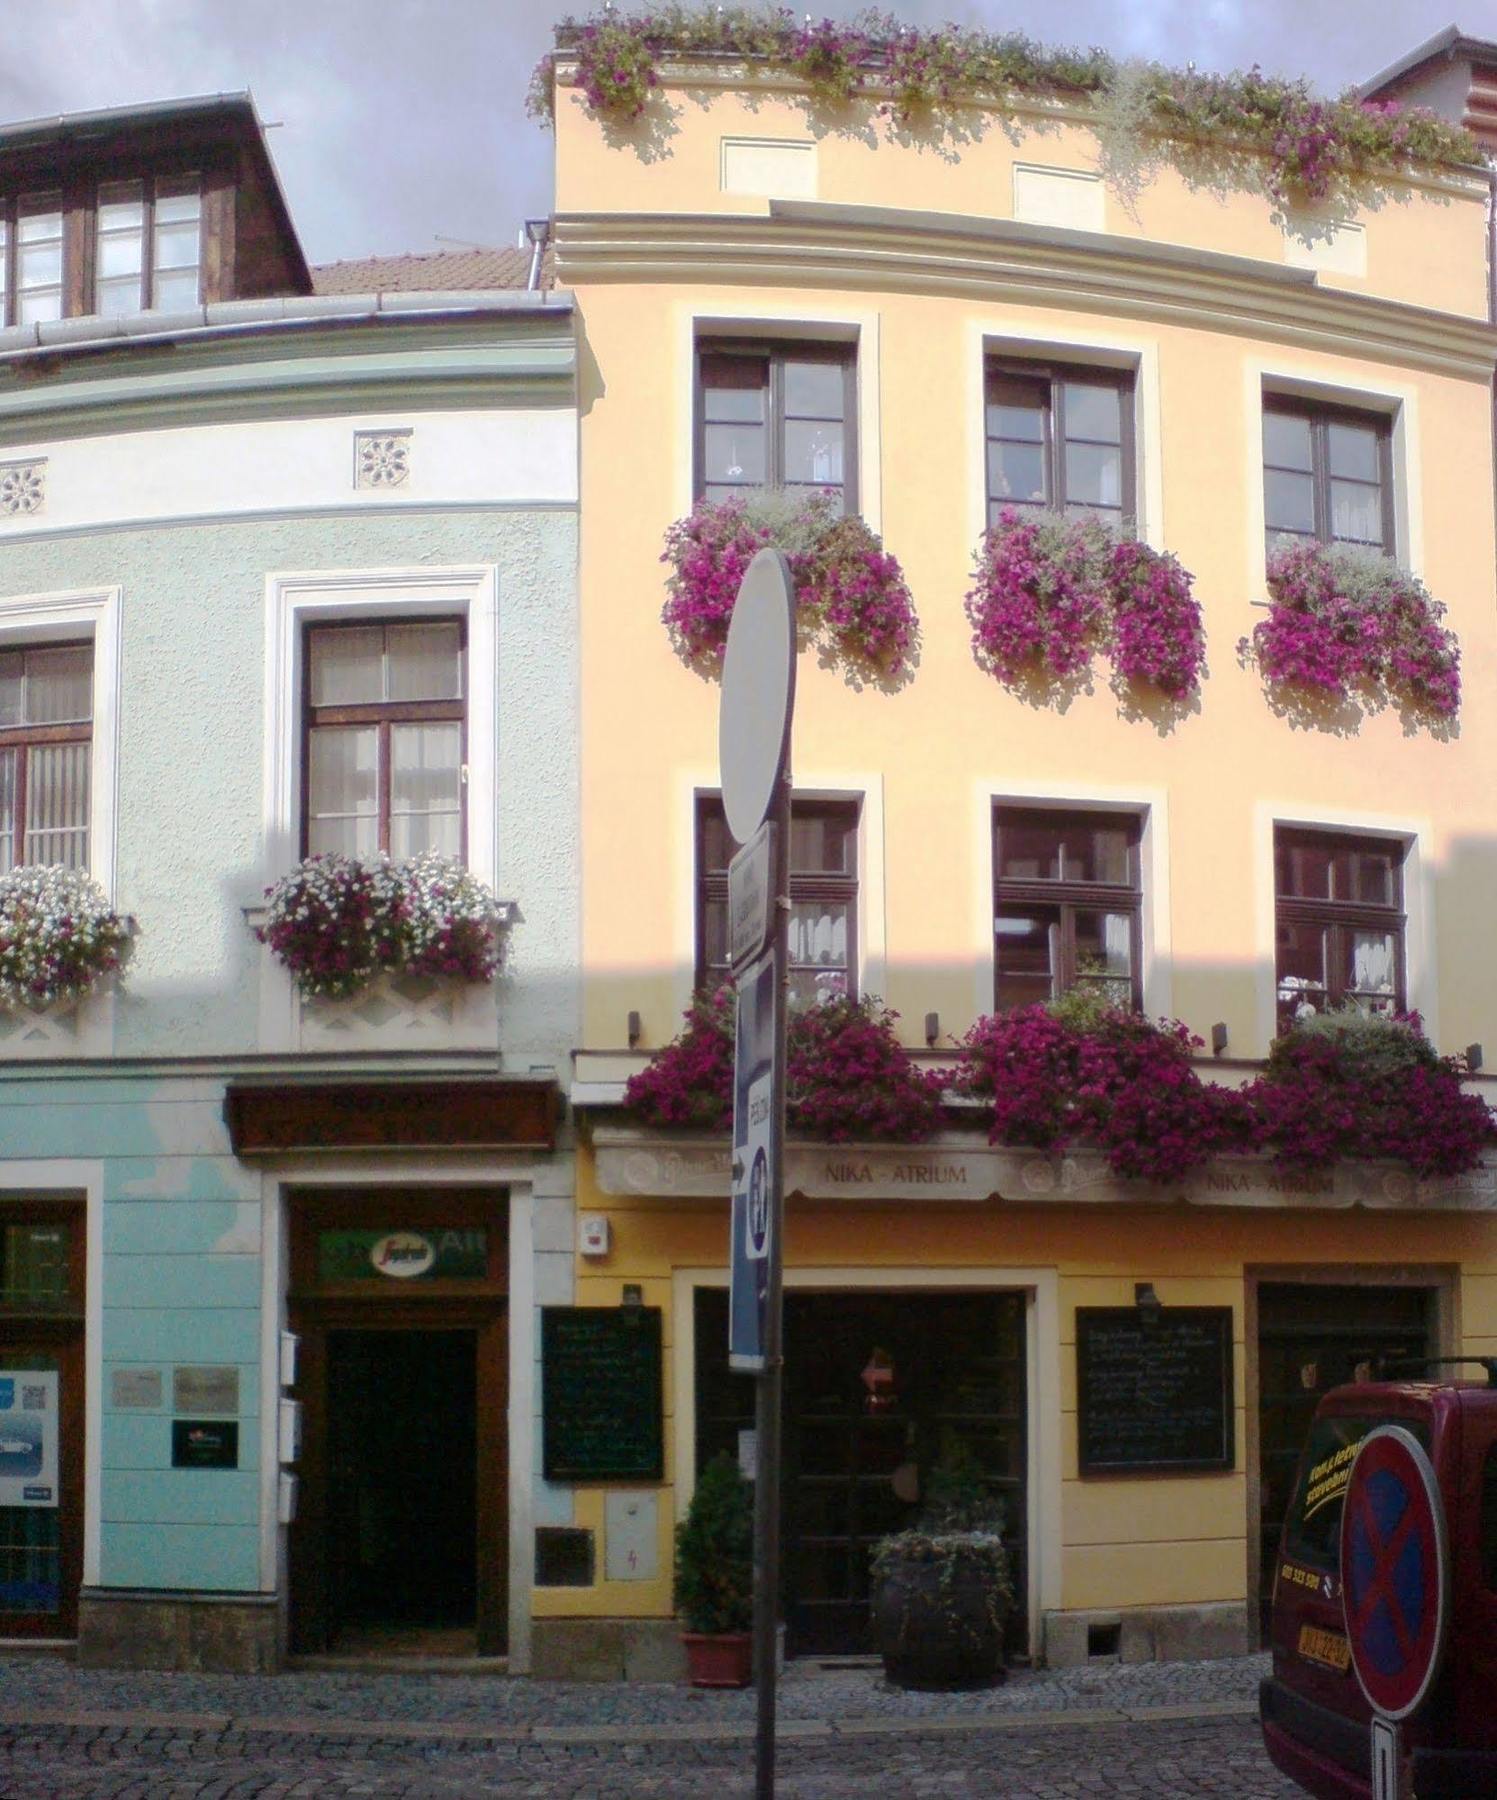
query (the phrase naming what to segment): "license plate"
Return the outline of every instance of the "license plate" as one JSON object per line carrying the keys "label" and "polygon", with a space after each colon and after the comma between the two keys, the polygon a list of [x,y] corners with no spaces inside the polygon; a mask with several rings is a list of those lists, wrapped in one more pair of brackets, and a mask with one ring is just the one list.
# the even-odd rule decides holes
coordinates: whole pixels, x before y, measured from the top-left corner
{"label": "license plate", "polygon": [[1302,1624],[1299,1635],[1298,1644],[1299,1654],[1305,1659],[1345,1673],[1350,1665],[1350,1650],[1347,1638],[1341,1634]]}

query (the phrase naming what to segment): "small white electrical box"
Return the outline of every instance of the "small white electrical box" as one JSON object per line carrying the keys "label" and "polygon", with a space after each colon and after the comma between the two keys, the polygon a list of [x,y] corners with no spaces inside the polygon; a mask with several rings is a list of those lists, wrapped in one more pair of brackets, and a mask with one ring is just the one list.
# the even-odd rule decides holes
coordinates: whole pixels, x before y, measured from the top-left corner
{"label": "small white electrical box", "polygon": [[584,1215],[579,1218],[579,1251],[585,1257],[603,1257],[609,1254],[611,1243],[611,1226],[607,1215]]}
{"label": "small white electrical box", "polygon": [[286,1470],[280,1470],[278,1478],[278,1497],[277,1516],[279,1524],[288,1525],[295,1521],[299,1494],[299,1476]]}
{"label": "small white electrical box", "polygon": [[296,1334],[283,1329],[279,1335],[279,1382],[282,1387],[293,1387],[296,1381],[299,1339]]}
{"label": "small white electrical box", "polygon": [[300,1460],[302,1431],[302,1402],[292,1399],[283,1398],[279,1401],[278,1420],[278,1461],[283,1464],[293,1464]]}

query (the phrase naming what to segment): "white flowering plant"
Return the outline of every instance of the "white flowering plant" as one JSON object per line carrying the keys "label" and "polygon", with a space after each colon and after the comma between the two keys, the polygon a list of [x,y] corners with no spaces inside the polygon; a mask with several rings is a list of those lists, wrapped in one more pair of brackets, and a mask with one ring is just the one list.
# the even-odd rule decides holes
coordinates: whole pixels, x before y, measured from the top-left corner
{"label": "white flowering plant", "polygon": [[457,861],[431,851],[401,864],[382,855],[361,859],[334,854],[309,856],[267,890],[268,912],[256,934],[291,971],[304,998],[345,999],[358,993],[383,972],[404,972],[481,983],[491,980],[501,963],[506,925],[504,911],[490,890]]}
{"label": "white flowering plant", "polygon": [[60,865],[28,865],[0,874],[0,1007],[39,1010],[65,1000],[82,998],[104,977],[120,968],[129,949],[130,924],[111,908],[101,888],[83,872]]}

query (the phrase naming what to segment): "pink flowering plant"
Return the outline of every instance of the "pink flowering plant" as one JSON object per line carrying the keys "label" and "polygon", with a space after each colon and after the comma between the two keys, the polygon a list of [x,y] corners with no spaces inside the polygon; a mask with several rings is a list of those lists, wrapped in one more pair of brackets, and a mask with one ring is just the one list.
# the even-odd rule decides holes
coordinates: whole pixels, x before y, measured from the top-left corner
{"label": "pink flowering plant", "polygon": [[957,143],[969,140],[987,113],[1011,130],[1020,111],[1045,100],[1090,103],[1109,142],[1108,172],[1167,160],[1193,181],[1263,192],[1279,214],[1307,202],[1351,206],[1370,188],[1386,187],[1421,169],[1477,165],[1481,152],[1470,134],[1425,109],[1363,100],[1352,90],[1332,99],[1315,94],[1308,84],[1251,71],[1214,75],[1118,61],[1101,51],[1046,47],[1018,32],[997,33],[950,25],[916,26],[874,7],[842,20],[797,15],[789,6],[689,6],[670,0],[628,12],[610,9],[558,25],[557,51],[544,57],[532,76],[527,108],[545,123],[554,119],[556,59],[571,62],[573,82],[592,117],[627,127],[647,113],[664,66],[725,60],[799,84],[806,106],[848,133],[867,130],[864,116],[838,117],[862,102],[894,130]]}
{"label": "pink flowering plant", "polygon": [[130,944],[130,923],[111,908],[102,890],[85,872],[58,865],[25,865],[0,874],[0,1006],[14,1010],[38,1010],[87,995],[105,977],[121,968]]}
{"label": "pink flowering plant", "polygon": [[[942,1117],[939,1083],[917,1068],[895,1032],[897,1016],[874,998],[834,997],[792,1013],[787,1034],[787,1113],[791,1130],[828,1142],[865,1141],[923,1142],[939,1129]],[[626,1083],[625,1104],[644,1123],[722,1131],[731,1124],[734,1032],[734,990],[727,986],[697,997],[684,1016],[683,1030]]]}
{"label": "pink flowering plant", "polygon": [[405,973],[477,983],[491,981],[502,960],[506,922],[504,912],[486,886],[454,860],[430,852],[399,864],[382,855],[363,859],[334,854],[310,856],[266,891],[268,915],[256,934],[291,972],[304,998],[334,1000],[355,996],[383,973]]}
{"label": "pink flowering plant", "polygon": [[824,665],[839,668],[853,685],[904,680],[912,669],[920,633],[911,595],[899,564],[862,519],[840,515],[831,496],[816,490],[804,496],[770,489],[750,497],[698,502],[689,516],[670,526],[661,560],[671,565],[662,617],[677,653],[687,665],[711,677],[720,675],[732,611],[743,574],[756,552],[769,545],[787,554],[796,588],[798,632],[802,646],[813,646]]}
{"label": "pink flowering plant", "polygon": [[1418,579],[1381,554],[1354,547],[1306,543],[1277,548],[1268,557],[1267,582],[1271,598],[1268,615],[1238,647],[1242,660],[1255,662],[1269,688],[1292,705],[1309,697],[1345,701],[1355,697],[1375,708],[1392,703],[1429,722],[1452,721],[1460,708],[1460,649],[1455,634],[1443,625],[1445,610]]}
{"label": "pink flowering plant", "polygon": [[1116,683],[1149,686],[1172,702],[1185,701],[1197,690],[1204,666],[1204,631],[1190,576],[1173,556],[1131,539],[1119,539],[1098,519],[1009,508],[983,536],[966,602],[974,655],[980,667],[1010,688],[1063,686],[1085,680],[1098,651],[1110,656]]}

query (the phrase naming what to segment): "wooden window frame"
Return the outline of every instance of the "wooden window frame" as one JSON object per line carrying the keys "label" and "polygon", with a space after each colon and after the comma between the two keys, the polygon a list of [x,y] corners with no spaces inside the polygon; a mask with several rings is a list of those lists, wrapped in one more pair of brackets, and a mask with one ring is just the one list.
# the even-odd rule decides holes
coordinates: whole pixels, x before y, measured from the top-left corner
{"label": "wooden window frame", "polygon": [[[851,832],[853,870],[842,875],[821,871],[790,871],[790,896],[792,903],[846,905],[848,921],[846,974],[848,996],[856,999],[859,985],[859,948],[858,911],[860,883],[857,850],[861,828],[861,800],[856,797],[792,797],[792,816],[796,820],[818,817],[834,818]],[[706,865],[706,830],[710,819],[723,816],[721,796],[716,792],[697,795],[694,824],[695,914],[694,991],[702,991],[712,978],[706,955],[706,922],[709,905],[728,905],[728,871],[709,871]]]}
{"label": "wooden window frame", "polygon": [[[1029,361],[990,354],[984,358],[983,482],[986,520],[992,524],[995,511],[1012,506],[1022,515],[1044,513],[1067,514],[1073,505],[1065,496],[1065,385],[1071,381],[1115,388],[1119,395],[1122,504],[1118,510],[1118,525],[1126,535],[1138,528],[1135,371],[1085,363]],[[1046,389],[1042,411],[1042,458],[1047,496],[1043,502],[1022,501],[992,494],[990,486],[990,445],[998,441],[987,430],[987,414],[994,382],[999,379],[1026,381]],[[1077,515],[1111,512],[1079,501],[1074,503]]]}
{"label": "wooden window frame", "polygon": [[[300,854],[304,859],[310,852],[310,748],[313,729],[320,727],[375,727],[377,732],[377,832],[379,848],[389,855],[392,814],[391,726],[459,722],[460,860],[466,866],[468,854],[468,785],[467,778],[469,685],[467,620],[464,614],[427,616],[423,614],[310,620],[303,625],[300,754]],[[462,694],[455,700],[391,701],[315,706],[312,700],[312,642],[316,633],[409,625],[455,625],[458,630]]]}
{"label": "wooden window frame", "polygon": [[1269,463],[1265,449],[1263,457],[1264,482],[1265,536],[1270,553],[1280,543],[1315,543],[1328,547],[1340,544],[1375,551],[1379,546],[1355,539],[1338,538],[1332,535],[1328,427],[1338,423],[1374,430],[1378,433],[1378,473],[1383,533],[1380,549],[1390,558],[1396,555],[1396,528],[1391,415],[1375,410],[1265,392],[1262,409],[1265,420],[1270,414],[1303,419],[1309,423],[1311,439],[1311,471],[1315,527],[1312,535],[1272,527],[1267,520],[1267,477],[1272,470],[1303,475],[1304,471]]}
{"label": "wooden window frame", "polygon": [[186,191],[186,184],[193,183],[198,205],[199,251],[197,265],[197,306],[204,303],[205,269],[205,187],[202,172],[194,168],[177,174],[166,172],[107,179],[93,189],[88,221],[90,246],[89,293],[90,311],[99,313],[99,280],[98,258],[100,197],[104,189],[134,187],[140,189],[142,208],[142,251],[137,313],[154,309],[156,208],[160,198],[179,198],[181,194],[162,195],[161,188],[176,185]]}
{"label": "wooden window frame", "polygon": [[[993,988],[995,1012],[1006,1010],[999,1001],[1000,965],[997,919],[1003,907],[1054,907],[1060,911],[1060,948],[1057,968],[1052,973],[1052,999],[1059,998],[1076,985],[1075,913],[1080,910],[1128,914],[1130,924],[1131,1006],[1142,1010],[1142,837],[1144,818],[1140,811],[1061,807],[1004,802],[993,805],[991,829],[993,880]],[[1001,877],[1000,833],[1006,820],[1076,825],[1085,822],[1125,825],[1129,832],[1129,884]]]}
{"label": "wooden window frame", "polygon": [[71,197],[66,191],[41,187],[27,189],[0,199],[0,220],[5,227],[3,304],[0,308],[0,325],[10,327],[18,323],[20,295],[19,282],[19,221],[25,215],[46,212],[52,209],[25,203],[55,200],[57,213],[62,221],[60,240],[62,262],[60,282],[60,318],[71,317],[76,255],[72,242],[71,221]]}
{"label": "wooden window frame", "polygon": [[[27,867],[26,844],[31,748],[65,743],[93,743],[94,731],[93,705],[94,639],[90,637],[10,644],[0,643],[0,655],[29,655],[33,652],[86,648],[90,655],[90,707],[89,720],[0,728],[0,751],[17,750],[16,800],[13,868]],[[91,770],[89,800],[84,829],[88,850],[92,849],[93,801]],[[81,871],[88,873],[92,857],[86,851]]]}
{"label": "wooden window frame", "polygon": [[[1407,928],[1404,871],[1409,845],[1403,840],[1308,826],[1275,826],[1274,835],[1275,962],[1274,971],[1275,1018],[1282,1029],[1277,929],[1287,922],[1327,929],[1325,1007],[1330,1011],[1344,1004],[1349,991],[1342,977],[1346,934],[1359,930],[1389,933],[1395,938],[1393,1009],[1403,1013],[1407,1006],[1406,940]],[[1332,852],[1355,848],[1397,853],[1394,863],[1396,899],[1389,905],[1347,900],[1304,898],[1281,893],[1278,881],[1278,851],[1283,842],[1309,845]]]}
{"label": "wooden window frame", "polygon": [[[820,362],[843,367],[843,442],[844,478],[841,486],[843,515],[856,516],[860,511],[857,400],[857,344],[821,341],[700,337],[695,344],[693,366],[693,497],[700,501],[706,492],[706,385],[703,378],[703,361],[708,356],[752,357],[766,361],[768,370],[767,388],[765,481],[760,488],[745,488],[749,492],[775,491],[783,486],[785,425],[784,368],[786,362]],[[806,492],[812,491],[812,484],[804,484]]]}

